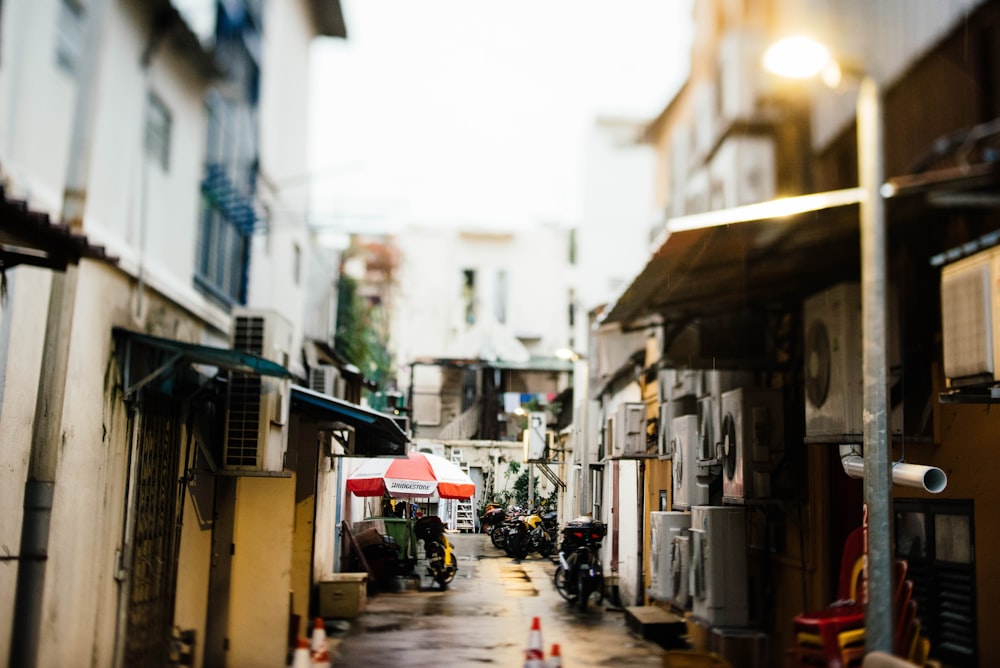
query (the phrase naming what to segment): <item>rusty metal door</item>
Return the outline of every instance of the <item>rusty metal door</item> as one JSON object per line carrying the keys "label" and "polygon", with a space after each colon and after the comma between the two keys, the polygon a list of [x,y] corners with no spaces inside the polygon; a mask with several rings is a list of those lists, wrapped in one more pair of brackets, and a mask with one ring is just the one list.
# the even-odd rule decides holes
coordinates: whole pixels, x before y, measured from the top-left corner
{"label": "rusty metal door", "polygon": [[139,410],[132,419],[139,421],[133,430],[131,473],[129,497],[133,506],[126,510],[134,516],[134,527],[128,540],[131,546],[129,563],[125,563],[128,575],[128,595],[123,658],[125,666],[165,666],[169,660],[177,570],[178,492],[178,477],[180,450],[180,429],[177,403],[169,397],[144,392]]}

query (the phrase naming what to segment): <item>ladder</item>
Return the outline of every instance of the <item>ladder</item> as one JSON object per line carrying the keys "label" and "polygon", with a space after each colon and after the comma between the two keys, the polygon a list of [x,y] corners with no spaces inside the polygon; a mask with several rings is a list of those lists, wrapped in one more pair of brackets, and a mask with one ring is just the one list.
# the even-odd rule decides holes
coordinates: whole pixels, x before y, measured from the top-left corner
{"label": "ladder", "polygon": [[[451,516],[449,524],[451,529],[456,531],[475,533],[475,520],[473,514],[473,499],[455,500],[451,502]],[[469,469],[469,465],[464,460],[462,450],[454,447],[451,451],[451,461],[457,465],[464,472],[468,475]]]}

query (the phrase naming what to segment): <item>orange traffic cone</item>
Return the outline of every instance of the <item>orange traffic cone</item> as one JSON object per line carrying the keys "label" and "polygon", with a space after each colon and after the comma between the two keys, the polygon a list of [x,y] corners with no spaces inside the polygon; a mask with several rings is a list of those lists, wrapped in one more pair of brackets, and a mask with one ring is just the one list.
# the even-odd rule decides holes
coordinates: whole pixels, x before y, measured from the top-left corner
{"label": "orange traffic cone", "polygon": [[532,622],[531,629],[529,635],[528,647],[525,651],[525,657],[524,668],[545,668],[544,658],[544,654],[540,624],[540,617],[534,616]]}
{"label": "orange traffic cone", "polygon": [[311,638],[310,651],[311,666],[314,668],[331,668],[331,661],[328,641],[325,630],[325,626],[322,618],[318,617],[315,620]]}
{"label": "orange traffic cone", "polygon": [[546,668],[562,668],[560,646],[557,642],[551,645],[550,656],[546,664]]}
{"label": "orange traffic cone", "polygon": [[305,638],[299,638],[297,647],[293,655],[292,668],[312,668],[310,641]]}

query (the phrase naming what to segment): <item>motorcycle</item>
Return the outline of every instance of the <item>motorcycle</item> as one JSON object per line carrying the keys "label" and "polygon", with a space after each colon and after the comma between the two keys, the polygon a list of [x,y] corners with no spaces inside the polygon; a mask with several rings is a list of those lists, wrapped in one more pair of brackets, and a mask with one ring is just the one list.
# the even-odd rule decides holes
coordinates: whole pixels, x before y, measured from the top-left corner
{"label": "motorcycle", "polygon": [[505,509],[497,504],[491,503],[486,506],[483,514],[480,518],[480,523],[490,537],[493,545],[499,549],[504,549],[505,535],[501,529],[503,524],[507,518],[507,513]]}
{"label": "motorcycle", "polygon": [[604,584],[603,569],[600,559],[601,540],[606,536],[606,526],[601,522],[587,516],[582,516],[568,523],[562,531],[563,537],[559,553],[559,563],[554,574],[554,585],[562,597],[570,603],[576,604],[581,611],[586,610],[590,596],[596,593],[598,603],[603,603],[604,593]]}
{"label": "motorcycle", "polygon": [[416,537],[424,542],[425,556],[427,563],[427,573],[444,590],[456,575],[458,568],[452,545],[447,537],[442,520],[438,516],[428,515],[417,519],[414,525],[414,533]]}
{"label": "motorcycle", "polygon": [[547,522],[554,522],[555,511],[546,514],[548,520],[544,519],[537,511],[530,511],[526,514],[516,515],[502,525],[504,548],[508,555],[519,560],[524,559],[530,552],[537,552],[545,558],[555,551],[555,545]]}

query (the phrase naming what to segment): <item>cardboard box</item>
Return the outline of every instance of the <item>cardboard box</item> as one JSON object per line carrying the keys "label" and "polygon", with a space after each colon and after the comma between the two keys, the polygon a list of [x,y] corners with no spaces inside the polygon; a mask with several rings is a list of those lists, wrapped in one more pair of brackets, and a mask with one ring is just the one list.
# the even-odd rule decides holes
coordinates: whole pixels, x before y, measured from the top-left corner
{"label": "cardboard box", "polygon": [[713,627],[710,632],[709,643],[709,650],[729,661],[735,666],[742,668],[766,668],[770,665],[768,635],[762,632],[748,629]]}
{"label": "cardboard box", "polygon": [[343,619],[356,617],[363,613],[367,599],[367,573],[335,573],[327,580],[319,582],[319,616],[323,618],[336,618]]}

